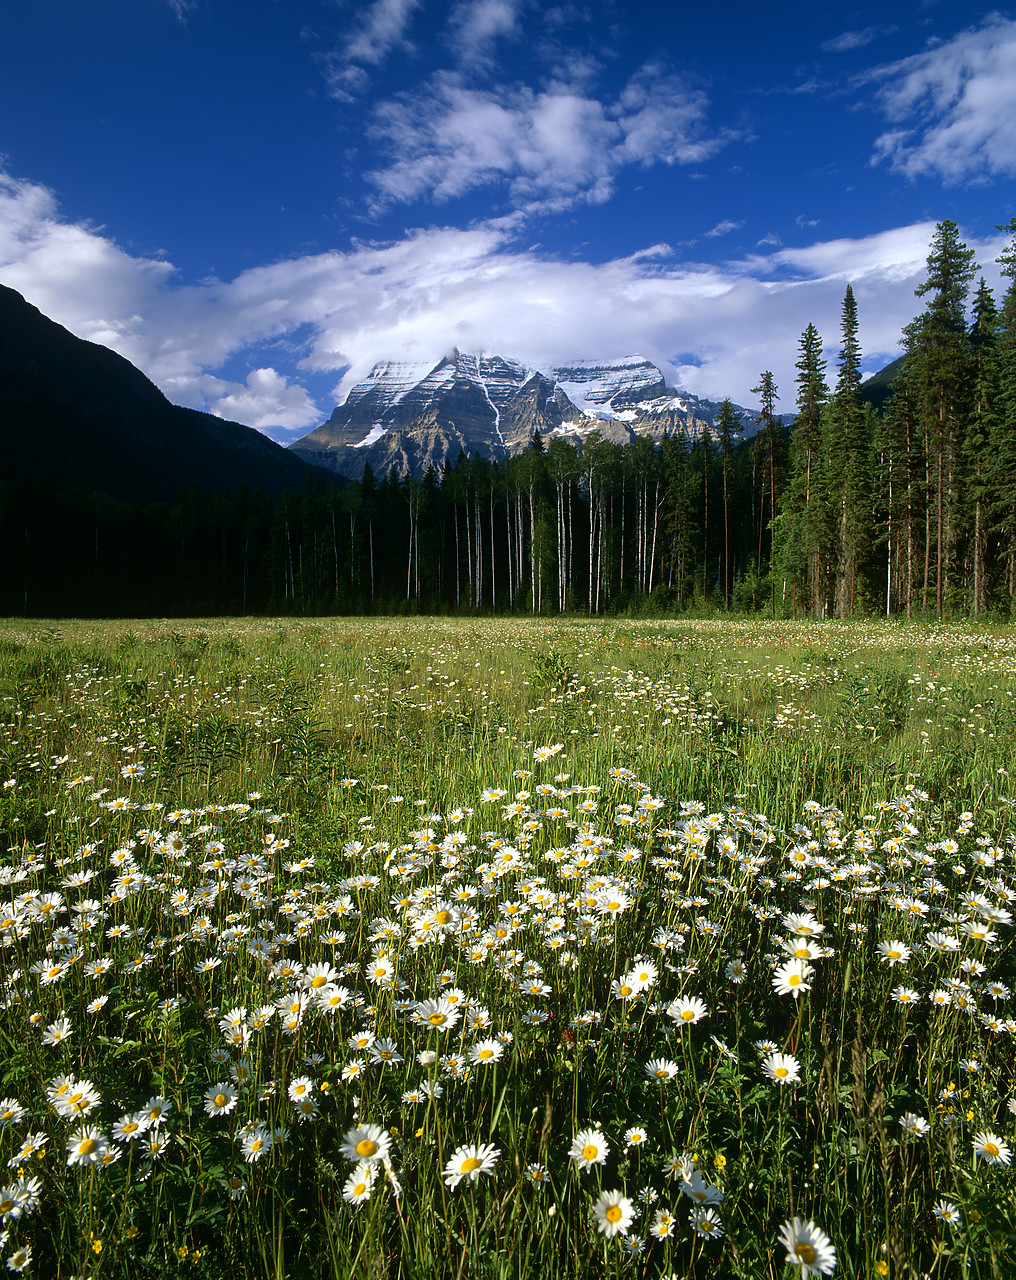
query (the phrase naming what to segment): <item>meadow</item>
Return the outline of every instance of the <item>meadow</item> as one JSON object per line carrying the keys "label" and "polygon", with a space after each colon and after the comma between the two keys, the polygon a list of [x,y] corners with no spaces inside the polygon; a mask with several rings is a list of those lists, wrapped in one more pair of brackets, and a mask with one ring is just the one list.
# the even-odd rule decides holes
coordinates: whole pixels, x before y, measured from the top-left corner
{"label": "meadow", "polygon": [[1016,1254],[1013,903],[1016,899],[1016,632],[957,624],[349,618],[313,621],[0,622],[1,1260],[10,1272],[51,1278],[150,1277],[643,1277],[1008,1277]]}

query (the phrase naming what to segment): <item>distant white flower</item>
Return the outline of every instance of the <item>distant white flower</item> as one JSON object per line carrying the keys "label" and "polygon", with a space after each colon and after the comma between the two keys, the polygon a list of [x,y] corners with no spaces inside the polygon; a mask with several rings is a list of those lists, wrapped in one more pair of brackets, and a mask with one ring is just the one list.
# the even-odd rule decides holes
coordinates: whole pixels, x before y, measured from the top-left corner
{"label": "distant white flower", "polygon": [[610,1149],[609,1145],[599,1130],[594,1128],[589,1128],[579,1132],[573,1140],[569,1153],[570,1158],[574,1160],[580,1169],[587,1170],[598,1164],[604,1164]]}
{"label": "distant white flower", "polygon": [[593,1207],[597,1231],[609,1239],[618,1234],[626,1235],[634,1221],[635,1215],[633,1202],[624,1196],[621,1191],[609,1191],[601,1193]]}
{"label": "distant white flower", "polygon": [[904,964],[909,960],[911,953],[905,943],[898,939],[892,939],[887,941],[879,943],[877,949],[881,959],[891,967],[900,964]]}
{"label": "distant white flower", "polygon": [[691,1025],[709,1016],[706,1004],[696,997],[679,997],[670,1003],[666,1009],[667,1014],[679,1025]]}
{"label": "distant white flower", "polygon": [[793,1056],[777,1052],[773,1052],[768,1055],[762,1065],[763,1073],[772,1081],[781,1085],[791,1085],[800,1083],[800,1062]]}
{"label": "distant white flower", "polygon": [[454,1188],[463,1180],[474,1181],[482,1174],[493,1175],[495,1164],[501,1153],[499,1149],[489,1145],[469,1145],[458,1147],[447,1164],[443,1175],[444,1181],[449,1188]]}
{"label": "distant white flower", "polygon": [[1000,1137],[992,1131],[981,1131],[974,1136],[973,1143],[975,1155],[992,1165],[1002,1164],[1008,1166],[1011,1161],[1011,1150],[1007,1143]]}
{"label": "distant white flower", "polygon": [[784,1223],[780,1230],[780,1239],[787,1251],[787,1262],[801,1267],[801,1280],[807,1280],[812,1275],[831,1275],[836,1269],[836,1251],[829,1238],[813,1221],[807,1221],[794,1217],[791,1221]]}

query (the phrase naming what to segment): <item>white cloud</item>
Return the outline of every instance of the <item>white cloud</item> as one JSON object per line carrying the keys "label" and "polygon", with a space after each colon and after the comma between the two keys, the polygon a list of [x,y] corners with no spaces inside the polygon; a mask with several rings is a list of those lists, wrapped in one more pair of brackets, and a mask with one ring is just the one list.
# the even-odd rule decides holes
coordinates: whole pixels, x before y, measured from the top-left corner
{"label": "white cloud", "polygon": [[219,417],[261,429],[275,427],[290,431],[312,427],[320,423],[324,415],[302,386],[291,383],[274,369],[269,367],[250,371],[245,384],[230,383],[210,375],[192,381],[189,391],[199,386],[208,411]]}
{"label": "white cloud", "polygon": [[704,238],[716,238],[727,234],[744,226],[744,221],[723,220],[715,225],[712,229],[704,233]]}
{"label": "white cloud", "polygon": [[881,84],[877,97],[892,127],[876,140],[874,162],[886,161],[911,177],[936,173],[949,184],[993,175],[1016,176],[1016,38],[1016,22],[994,13],[982,25],[912,57],[871,71],[862,82]]}
{"label": "white cloud", "polygon": [[540,92],[520,86],[483,90],[467,86],[457,75],[437,74],[424,94],[405,95],[378,106],[370,136],[393,156],[393,163],[370,174],[381,204],[427,198],[440,202],[484,186],[503,185],[515,207],[563,208],[576,202],[601,203],[611,196],[619,172],[627,166],[697,163],[715,153],[734,135],[706,130],[707,98],[649,64],[633,77],[615,102],[605,103],[576,88],[556,84]]}
{"label": "white cloud", "polygon": [[186,25],[187,17],[188,13],[194,10],[197,6],[196,0],[166,0],[178,20],[181,24]]}
{"label": "white cloud", "polygon": [[[539,366],[638,352],[655,360],[691,392],[750,404],[760,371],[771,368],[782,393],[781,409],[792,409],[798,336],[812,321],[833,350],[837,348],[844,286],[851,282],[858,301],[862,350],[871,368],[897,355],[900,332],[920,307],[912,292],[923,276],[934,225],[925,222],[864,237],[754,253],[716,265],[676,262],[668,246],[656,244],[618,260],[596,264],[550,257],[517,241],[510,220],[475,227],[419,229],[392,243],[369,244],[248,269],[232,280],[182,284],[167,263],[131,257],[96,229],[61,221],[51,194],[36,185],[6,181],[0,193],[0,279],[18,289],[41,309],[82,336],[97,337],[133,361],[175,400],[264,428],[300,429],[322,420],[300,379],[348,370],[337,393],[346,389],[380,359],[435,360],[451,347],[500,353]],[[990,265],[1005,241],[970,242],[992,284],[999,278]],[[259,367],[243,382],[231,381],[223,370],[247,359]],[[262,348],[277,342],[267,370]],[[682,352],[699,362],[670,364]]]}
{"label": "white cloud", "polygon": [[361,8],[358,18],[353,21],[346,41],[329,59],[329,87],[334,96],[345,101],[351,101],[368,86],[369,78],[363,68],[365,64],[373,68],[380,66],[394,49],[409,47],[408,32],[414,15],[422,6],[423,0],[374,0]]}
{"label": "white cloud", "polygon": [[366,7],[345,46],[344,55],[349,62],[366,63],[376,66],[383,62],[393,48],[405,42],[407,30],[413,15],[421,6],[423,0],[374,0],[373,4]]}
{"label": "white cloud", "polygon": [[877,34],[877,30],[871,26],[862,30],[844,32],[840,35],[825,41],[820,46],[823,51],[834,52],[844,52],[863,47],[870,43]]}
{"label": "white cloud", "polygon": [[141,323],[141,313],[155,303],[161,288],[174,274],[174,268],[165,261],[132,257],[103,235],[100,230],[61,219],[56,199],[49,190],[37,184],[16,180],[0,171],[0,264],[4,283],[25,295],[42,311],[85,339],[113,346],[128,339]]}
{"label": "white cloud", "polygon": [[519,33],[520,0],[459,0],[451,12],[449,23],[454,52],[460,62],[487,63],[491,57],[497,39],[516,37]]}

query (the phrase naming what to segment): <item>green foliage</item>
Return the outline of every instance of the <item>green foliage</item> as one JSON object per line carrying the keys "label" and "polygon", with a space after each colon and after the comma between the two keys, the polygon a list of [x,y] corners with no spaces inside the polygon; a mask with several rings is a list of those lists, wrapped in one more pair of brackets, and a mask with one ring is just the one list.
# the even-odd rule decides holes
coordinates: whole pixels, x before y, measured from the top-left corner
{"label": "green foliage", "polygon": [[[779,1274],[778,1226],[795,1215],[815,1220],[834,1241],[842,1273],[994,1278],[1014,1249],[1013,1173],[971,1155],[981,1130],[1012,1142],[1010,1036],[929,995],[943,989],[1004,1021],[1007,1007],[985,984],[1015,980],[1010,926],[1000,917],[982,941],[966,895],[976,887],[1002,910],[1011,882],[1016,650],[1009,630],[745,621],[473,622],[434,619],[155,625],[0,626],[0,684],[6,721],[0,813],[12,923],[5,926],[2,1090],[26,1115],[0,1127],[0,1159],[15,1159],[28,1132],[47,1135],[46,1150],[8,1175],[39,1177],[39,1204],[12,1221],[4,1257],[30,1243],[36,1274],[106,1277],[482,1277]],[[343,1138],[357,1123],[383,1125],[392,1149],[361,1204],[353,1204]],[[814,912],[811,988],[797,1001],[774,991],[771,968],[809,938],[783,921]],[[626,1236],[605,1239],[591,1217],[600,1190],[656,1194]],[[301,1007],[287,1028],[302,966],[326,962],[346,991],[334,1016]],[[172,1104],[159,1151],[113,1140],[113,1125],[158,1095]],[[722,1237],[697,1237],[673,1167],[715,1189]],[[454,988],[477,1029],[427,1030],[413,1009]],[[57,1114],[46,1091],[65,1072],[93,1085],[100,1100],[80,1119]],[[67,1140],[86,1119],[120,1157],[107,1167],[67,1165]],[[443,1175],[456,1149],[473,1143],[497,1148],[491,1174],[449,1188]],[[760,1040],[795,1058],[802,1082],[788,1089],[763,1073]],[[570,1154],[575,1135],[592,1127],[604,1136],[607,1159],[583,1172]],[[205,1096],[237,1073],[237,1106],[209,1116]],[[286,1131],[264,1158],[243,1160],[244,1133]],[[350,1041],[365,1032],[396,1047],[388,1067]],[[309,1078],[315,1118],[301,1123],[289,1090]],[[911,961],[890,969],[878,945],[896,937],[912,949]],[[657,975],[641,997],[614,985],[649,966]],[[686,1024],[666,1007],[694,995],[707,1009]],[[471,1049],[499,1034],[497,1064],[468,1060]],[[910,983],[922,993],[913,1009],[896,1005],[890,992]],[[927,1118],[929,1135],[907,1137],[901,1116]],[[672,1234],[650,1234],[659,1208],[673,1212]],[[42,1031],[67,1017],[71,1035],[47,1044]],[[951,933],[959,949],[935,951],[931,931]],[[393,962],[392,982],[373,982],[372,966]],[[943,1199],[955,1206],[956,1225],[934,1215]]]}

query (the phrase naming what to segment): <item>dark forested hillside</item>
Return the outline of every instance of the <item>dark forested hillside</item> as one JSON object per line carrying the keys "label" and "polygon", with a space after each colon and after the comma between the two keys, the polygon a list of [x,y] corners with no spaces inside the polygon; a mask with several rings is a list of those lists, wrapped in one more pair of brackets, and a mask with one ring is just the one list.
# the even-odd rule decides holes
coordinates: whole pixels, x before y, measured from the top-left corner
{"label": "dark forested hillside", "polygon": [[[860,378],[859,316],[852,288],[845,291],[835,369],[827,370],[822,338],[810,324],[800,337],[794,425],[789,429],[774,411],[780,392],[767,370],[758,377],[758,431],[749,442],[741,438],[738,410],[728,401],[719,408],[713,429],[691,444],[685,435],[614,443],[593,432],[581,444],[534,435],[527,450],[499,461],[464,454],[421,477],[372,474],[343,488],[305,480],[272,496],[266,483],[219,493],[197,482],[167,502],[119,501],[96,492],[93,470],[51,465],[28,481],[10,477],[0,489],[0,532],[6,552],[0,611],[38,614],[168,614],[250,612],[511,611],[516,613],[658,611],[704,608],[824,617],[890,614],[1010,613],[1016,591],[1016,239],[1000,260],[1007,291],[997,304],[952,223],[938,227],[918,296],[924,305],[904,333],[905,357],[895,370],[882,414]],[[145,380],[134,370],[139,403],[148,404]]]}
{"label": "dark forested hillside", "polygon": [[197,411],[172,405],[138,369],[108,348],[79,339],[38,311],[15,291],[0,284],[0,474],[10,485],[40,473],[59,483],[68,475],[94,489],[131,501],[173,500],[181,489],[196,482],[213,489],[238,489],[244,484],[273,494],[303,484],[315,470],[256,430]]}

